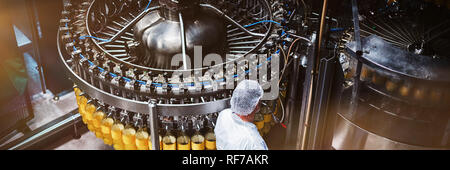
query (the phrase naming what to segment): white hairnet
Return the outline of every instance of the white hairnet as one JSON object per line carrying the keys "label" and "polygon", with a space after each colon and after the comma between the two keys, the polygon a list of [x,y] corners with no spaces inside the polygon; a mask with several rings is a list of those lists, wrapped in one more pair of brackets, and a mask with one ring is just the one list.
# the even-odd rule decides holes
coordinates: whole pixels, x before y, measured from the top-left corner
{"label": "white hairnet", "polygon": [[244,81],[240,82],[234,91],[231,100],[231,110],[234,112],[244,116],[250,114],[255,108],[262,97],[264,92],[262,88],[257,81],[251,80],[242,80]]}

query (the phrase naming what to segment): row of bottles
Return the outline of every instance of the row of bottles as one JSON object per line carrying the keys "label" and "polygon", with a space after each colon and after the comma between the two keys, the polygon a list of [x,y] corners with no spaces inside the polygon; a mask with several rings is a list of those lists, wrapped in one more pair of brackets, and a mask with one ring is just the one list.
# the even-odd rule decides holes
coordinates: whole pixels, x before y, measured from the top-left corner
{"label": "row of bottles", "polygon": [[162,138],[162,150],[216,150],[216,140],[214,132],[212,127],[206,128],[206,133],[201,133],[201,128],[195,128],[195,132],[190,136],[184,126],[182,125],[180,130],[178,132],[174,132],[167,124],[165,127],[165,132],[166,132]]}
{"label": "row of bottles", "polygon": [[[144,114],[134,114],[132,120],[131,120],[128,112],[124,111],[119,112],[115,108],[111,106],[107,108],[100,102],[91,99],[78,88],[74,88],[79,111],[83,121],[87,126],[89,130],[95,133],[96,137],[103,140],[105,144],[113,146],[115,150],[151,150],[152,147],[151,138],[147,125],[149,124]],[[216,148],[215,136],[213,128],[214,123],[208,122],[208,126],[204,128],[197,124],[193,133],[188,133],[188,129],[186,124],[181,124],[175,131],[169,124],[165,124],[164,128],[159,134],[160,150],[215,150]]]}
{"label": "row of bottles", "polygon": [[[361,69],[361,80],[369,83],[373,85],[378,88],[382,89],[386,92],[393,95],[414,100],[419,102],[423,102],[444,103],[450,101],[450,90],[446,87],[441,85],[437,85],[432,86],[424,84],[420,84],[412,81],[399,79],[394,76],[390,76],[385,73],[375,70],[365,65]],[[351,71],[353,72],[349,72],[346,77],[351,78],[354,74],[354,70]]]}
{"label": "row of bottles", "polygon": [[274,104],[272,101],[262,102],[260,111],[257,113],[256,114],[254,119],[254,123],[256,126],[262,137],[268,134],[273,126],[276,124],[272,117],[272,115],[277,116],[278,108],[276,107],[280,104]]}

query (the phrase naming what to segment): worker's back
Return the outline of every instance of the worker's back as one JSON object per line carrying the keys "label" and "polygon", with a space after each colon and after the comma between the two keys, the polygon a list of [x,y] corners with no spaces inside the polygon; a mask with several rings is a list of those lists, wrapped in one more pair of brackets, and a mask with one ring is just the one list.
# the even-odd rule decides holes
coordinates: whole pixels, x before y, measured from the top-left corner
{"label": "worker's back", "polygon": [[219,113],[218,117],[217,122],[215,129],[217,150],[267,150],[266,144],[260,135],[256,127],[253,123],[243,121],[240,117],[233,113],[232,113],[231,109],[227,109]]}

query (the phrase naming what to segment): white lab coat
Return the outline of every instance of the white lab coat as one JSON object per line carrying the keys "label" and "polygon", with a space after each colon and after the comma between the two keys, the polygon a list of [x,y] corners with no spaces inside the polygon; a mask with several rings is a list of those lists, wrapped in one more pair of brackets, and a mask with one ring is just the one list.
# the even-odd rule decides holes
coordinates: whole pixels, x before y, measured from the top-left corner
{"label": "white lab coat", "polygon": [[226,109],[219,113],[218,119],[214,130],[216,137],[216,146],[218,150],[268,150],[266,143],[260,135],[256,127],[253,123],[243,121],[242,119],[231,111],[231,109]]}

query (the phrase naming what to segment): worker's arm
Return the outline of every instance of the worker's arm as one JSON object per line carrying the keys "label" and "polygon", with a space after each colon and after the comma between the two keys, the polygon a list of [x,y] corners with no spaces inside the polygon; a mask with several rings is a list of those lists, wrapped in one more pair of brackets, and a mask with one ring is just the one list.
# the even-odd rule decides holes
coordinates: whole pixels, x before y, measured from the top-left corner
{"label": "worker's arm", "polygon": [[254,149],[252,150],[268,150],[266,143],[262,140],[263,141],[259,141],[254,144]]}

